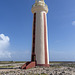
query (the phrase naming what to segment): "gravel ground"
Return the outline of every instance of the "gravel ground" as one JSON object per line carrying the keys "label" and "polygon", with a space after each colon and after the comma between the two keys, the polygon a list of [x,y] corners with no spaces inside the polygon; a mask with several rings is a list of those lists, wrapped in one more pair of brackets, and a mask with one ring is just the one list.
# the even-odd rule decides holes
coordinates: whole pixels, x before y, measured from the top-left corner
{"label": "gravel ground", "polygon": [[[0,69],[0,75],[75,75],[75,67],[74,69],[75,64],[71,63],[66,64],[68,63],[64,64],[54,64],[56,63],[52,64],[51,65],[49,68],[45,67],[36,67],[31,69],[27,69],[27,70],[15,68],[11,69],[5,69],[3,68],[4,69]],[[18,63],[16,67],[19,67],[19,65],[22,66],[19,64]]]}

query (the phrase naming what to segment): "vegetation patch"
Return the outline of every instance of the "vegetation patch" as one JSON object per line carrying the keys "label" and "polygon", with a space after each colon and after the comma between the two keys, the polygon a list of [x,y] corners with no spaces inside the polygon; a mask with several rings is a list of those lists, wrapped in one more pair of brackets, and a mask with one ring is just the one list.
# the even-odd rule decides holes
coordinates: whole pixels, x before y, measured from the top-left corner
{"label": "vegetation patch", "polygon": [[25,63],[27,61],[0,61],[0,64],[6,64],[17,63]]}
{"label": "vegetation patch", "polygon": [[13,68],[15,66],[0,66],[0,68]]}

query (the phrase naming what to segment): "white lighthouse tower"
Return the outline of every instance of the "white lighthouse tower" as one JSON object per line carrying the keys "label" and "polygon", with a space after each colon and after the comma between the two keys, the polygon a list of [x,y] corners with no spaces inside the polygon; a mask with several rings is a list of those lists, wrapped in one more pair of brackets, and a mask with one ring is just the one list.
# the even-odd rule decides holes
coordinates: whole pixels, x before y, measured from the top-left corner
{"label": "white lighthouse tower", "polygon": [[32,48],[32,61],[36,61],[37,63],[37,65],[42,66],[49,66],[49,60],[48,47],[47,31],[47,18],[46,14],[48,13],[48,7],[45,3],[44,0],[36,0],[34,5],[33,5],[31,10],[34,15],[33,24],[33,35],[32,39],[33,37]]}
{"label": "white lighthouse tower", "polygon": [[[47,29],[47,16],[46,16],[48,12],[48,7],[45,3],[44,0],[36,0],[34,5],[33,5],[31,10],[34,15],[33,20],[33,27],[32,31],[33,29],[32,36],[32,49],[31,62],[27,62],[26,64],[21,67],[23,68],[27,68],[25,69],[37,66],[42,66],[49,67],[49,59],[48,44]],[[29,67],[26,67],[27,66]]]}

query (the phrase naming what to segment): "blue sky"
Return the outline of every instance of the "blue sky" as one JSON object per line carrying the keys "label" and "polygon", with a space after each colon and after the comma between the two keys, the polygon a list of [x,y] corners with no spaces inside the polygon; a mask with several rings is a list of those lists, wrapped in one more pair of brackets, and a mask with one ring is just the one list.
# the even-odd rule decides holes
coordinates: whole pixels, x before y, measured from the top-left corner
{"label": "blue sky", "polygon": [[[23,61],[29,61],[31,57],[32,41],[32,27],[33,19],[33,15],[31,11],[32,5],[34,4],[35,0],[0,0],[0,41],[1,39],[0,44],[0,60],[6,60]],[[50,61],[75,61],[75,0],[45,0],[46,4],[48,5],[49,11],[47,15],[48,33],[49,52]],[[4,39],[5,38],[7,39]]]}

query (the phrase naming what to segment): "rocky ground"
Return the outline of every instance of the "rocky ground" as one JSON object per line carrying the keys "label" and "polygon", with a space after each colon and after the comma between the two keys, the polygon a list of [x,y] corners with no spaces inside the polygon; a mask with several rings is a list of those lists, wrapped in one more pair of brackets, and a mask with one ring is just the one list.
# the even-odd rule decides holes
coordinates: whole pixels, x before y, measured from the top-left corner
{"label": "rocky ground", "polygon": [[[75,75],[75,63],[51,63],[49,68],[45,67],[37,67],[30,69],[25,70],[21,69],[18,68],[23,64],[16,64],[16,66],[12,68],[1,68],[0,71],[0,75]],[[9,64],[8,63],[8,65],[9,65]],[[14,65],[14,64],[13,63],[13,65]]]}

